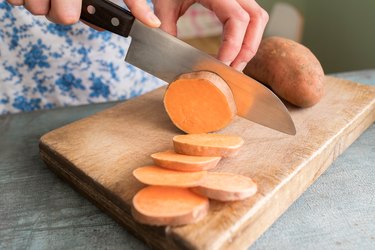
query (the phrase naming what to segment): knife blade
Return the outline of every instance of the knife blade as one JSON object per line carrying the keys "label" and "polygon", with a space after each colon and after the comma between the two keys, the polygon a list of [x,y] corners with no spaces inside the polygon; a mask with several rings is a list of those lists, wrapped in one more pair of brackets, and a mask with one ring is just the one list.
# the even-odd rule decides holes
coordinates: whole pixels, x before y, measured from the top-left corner
{"label": "knife blade", "polygon": [[285,106],[275,94],[262,84],[240,72],[230,67],[213,57],[193,47],[158,28],[151,28],[144,25],[134,18],[131,12],[107,0],[83,0],[82,4],[81,19],[96,26],[125,37],[131,36],[131,42],[126,56],[125,61],[167,82],[174,81],[180,74],[196,71],[205,70],[213,72],[222,77],[230,87],[234,97],[237,108],[238,115],[259,124],[288,134],[295,135],[296,131],[293,121],[288,111]]}

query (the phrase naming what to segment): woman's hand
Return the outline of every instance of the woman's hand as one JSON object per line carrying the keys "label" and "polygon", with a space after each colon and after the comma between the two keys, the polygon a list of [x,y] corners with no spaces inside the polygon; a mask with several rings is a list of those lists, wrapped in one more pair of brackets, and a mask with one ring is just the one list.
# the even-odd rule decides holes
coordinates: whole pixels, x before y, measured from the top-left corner
{"label": "woman's hand", "polygon": [[[173,35],[177,34],[176,22],[193,3],[198,2],[207,8],[213,11],[223,25],[222,43],[218,55],[218,59],[238,70],[242,71],[246,65],[255,54],[259,45],[266,25],[268,21],[268,14],[253,0],[153,0],[155,11],[155,15],[144,0],[124,0],[124,1],[134,16],[143,23],[151,27],[160,27],[165,31]],[[7,0],[10,4],[17,5],[24,5],[33,15],[43,15],[53,22],[66,25],[75,23],[79,21],[81,10],[82,0]]]}
{"label": "woman's hand", "polygon": [[259,46],[266,25],[268,21],[268,13],[258,5],[255,0],[153,0],[155,12],[161,21],[161,28],[171,34],[176,35],[177,31],[176,26],[177,21],[193,3],[198,2],[207,8],[214,12],[223,25],[222,43],[218,55],[218,59],[242,72],[246,65],[255,54]]}
{"label": "woman's hand", "polygon": [[[46,18],[55,23],[66,25],[74,24],[79,21],[80,17],[81,10],[82,4],[82,0],[7,0],[10,4],[19,6],[22,5],[30,12],[34,15],[42,15],[48,17]],[[145,0],[124,0],[124,1],[132,13],[135,17],[146,25],[153,27],[160,27],[160,20],[156,17],[154,13],[147,4]]]}

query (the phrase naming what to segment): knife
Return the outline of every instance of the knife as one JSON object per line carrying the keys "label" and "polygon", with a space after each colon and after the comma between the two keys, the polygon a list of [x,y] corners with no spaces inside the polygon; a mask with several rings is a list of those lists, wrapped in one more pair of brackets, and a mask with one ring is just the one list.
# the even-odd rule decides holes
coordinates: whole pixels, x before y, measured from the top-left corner
{"label": "knife", "polygon": [[277,96],[265,86],[255,80],[236,70],[230,67],[213,57],[193,47],[158,28],[151,28],[144,25],[134,18],[131,12],[107,0],[82,0],[81,19],[84,21],[124,37],[132,37],[125,61],[167,82],[171,82],[184,73],[204,70],[213,72],[217,74],[225,80],[231,89],[237,106],[238,115],[259,124],[288,134],[295,135],[296,131],[293,121],[287,109]]}

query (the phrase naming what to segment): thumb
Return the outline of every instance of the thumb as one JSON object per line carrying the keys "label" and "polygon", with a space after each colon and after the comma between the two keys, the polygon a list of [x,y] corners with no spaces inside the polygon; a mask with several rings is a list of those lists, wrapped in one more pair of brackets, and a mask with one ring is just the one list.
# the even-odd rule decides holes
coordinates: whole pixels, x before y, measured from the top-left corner
{"label": "thumb", "polygon": [[137,19],[144,24],[150,27],[159,27],[161,23],[157,16],[155,15],[151,9],[147,4],[145,0],[124,0],[125,3],[136,19]]}

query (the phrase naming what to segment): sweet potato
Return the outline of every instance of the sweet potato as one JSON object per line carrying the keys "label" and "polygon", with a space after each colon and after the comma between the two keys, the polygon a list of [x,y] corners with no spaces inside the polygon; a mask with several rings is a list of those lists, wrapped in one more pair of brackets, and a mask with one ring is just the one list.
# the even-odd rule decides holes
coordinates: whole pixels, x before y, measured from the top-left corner
{"label": "sweet potato", "polygon": [[216,131],[226,127],[232,120],[237,112],[235,102],[231,91],[229,87],[223,79],[214,73],[204,71],[190,73],[184,74],[179,77],[173,82],[169,84],[164,96],[164,103],[165,109],[171,120],[178,128],[187,133],[204,133]]}
{"label": "sweet potato", "polygon": [[168,151],[160,152],[152,154],[151,156],[155,164],[155,165],[166,168],[182,171],[199,171],[211,169],[215,167],[218,163],[222,157],[214,156],[194,156],[175,153],[175,152],[170,150]]}
{"label": "sweet potato", "polygon": [[242,138],[238,136],[231,135],[215,134],[188,134],[186,135],[178,135],[173,137],[174,148],[177,153],[189,155],[200,156],[213,156],[228,157],[235,156],[244,142]]}
{"label": "sweet potato", "polygon": [[164,225],[175,226],[194,223],[205,217],[209,208],[209,202],[207,198],[194,193],[186,188],[158,186],[149,186],[140,190],[133,198],[132,215],[140,223],[152,225]]}
{"label": "sweet potato", "polygon": [[320,63],[313,53],[306,47],[298,43],[291,40],[279,37],[271,37],[263,40],[261,43],[257,53],[253,59],[247,65],[243,72],[249,76],[269,86],[276,94],[293,104],[300,107],[309,107],[314,105],[322,98],[324,91],[324,87],[323,83],[324,77],[324,73]]}
{"label": "sweet potato", "polygon": [[208,172],[208,173],[204,180],[200,186],[191,188],[191,190],[203,196],[207,197],[211,199],[222,201],[229,201],[240,200],[253,196],[257,191],[257,185],[253,182],[251,178],[241,175],[234,174],[230,173]]}
{"label": "sweet potato", "polygon": [[186,172],[173,170],[162,168],[155,166],[145,166],[136,169],[133,171],[133,175],[136,179],[145,184],[150,185],[168,186],[183,187],[194,187],[199,185],[204,179],[207,173],[206,171]]}

